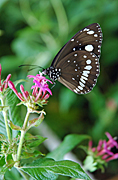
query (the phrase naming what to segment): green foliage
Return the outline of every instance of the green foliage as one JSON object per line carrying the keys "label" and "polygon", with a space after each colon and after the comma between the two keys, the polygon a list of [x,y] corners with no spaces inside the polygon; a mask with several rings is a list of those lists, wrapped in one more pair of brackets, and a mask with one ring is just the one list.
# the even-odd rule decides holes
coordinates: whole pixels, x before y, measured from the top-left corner
{"label": "green foliage", "polygon": [[5,102],[8,107],[9,105],[9,121],[10,119],[13,123],[21,126],[23,122],[23,118],[22,120],[23,117],[19,114],[22,112],[19,111],[20,107],[16,106],[19,102],[18,98],[17,97],[11,89],[10,89],[5,99],[7,101]]}
{"label": "green foliage", "polygon": [[97,166],[96,168],[97,162],[94,162],[94,160],[92,156],[87,156],[87,157],[84,162],[86,165],[84,167],[85,169],[89,169],[90,172],[95,172],[93,171],[97,170]]}
{"label": "green foliage", "polygon": [[89,139],[87,138],[91,138],[90,137],[86,135],[82,135],[72,134],[71,135],[67,135],[64,139],[62,143],[60,144],[58,148],[57,148],[53,151],[49,153],[48,153],[47,157],[51,157],[55,159],[56,160],[61,160],[65,157],[63,156],[72,150],[72,149],[84,140]]}
{"label": "green foliage", "polygon": [[22,171],[23,170],[36,180],[55,180],[57,179],[57,175],[61,174],[61,175],[65,176],[69,176],[74,178],[78,178],[88,180],[90,180],[89,176],[86,174],[84,172],[80,166],[80,165],[74,162],[66,160],[67,161],[55,161],[52,159],[45,158],[43,159],[38,159],[32,163],[23,167],[22,166]]}
{"label": "green foliage", "polygon": [[[20,176],[20,175],[16,168],[13,167],[11,170],[6,172],[5,176],[5,180],[14,180],[12,179],[19,180],[24,180],[24,178]],[[29,180],[30,180],[30,179],[29,178]]]}
{"label": "green foliage", "polygon": [[[7,106],[3,108],[7,108],[6,111],[7,109],[8,113],[9,122],[20,125],[22,125],[22,120],[20,114],[20,107],[18,108],[19,107],[15,105],[17,105],[19,101],[18,99],[11,89],[9,89],[6,94],[5,101],[5,105]],[[0,111],[0,127],[1,127],[0,129],[0,133],[6,135],[5,123],[4,122],[3,113],[4,112]],[[20,83],[18,82],[20,81],[16,82],[16,83]],[[14,134],[15,136],[17,135],[15,134]]]}
{"label": "green foliage", "polygon": [[4,120],[2,112],[0,112],[0,134],[6,135],[6,132]]}

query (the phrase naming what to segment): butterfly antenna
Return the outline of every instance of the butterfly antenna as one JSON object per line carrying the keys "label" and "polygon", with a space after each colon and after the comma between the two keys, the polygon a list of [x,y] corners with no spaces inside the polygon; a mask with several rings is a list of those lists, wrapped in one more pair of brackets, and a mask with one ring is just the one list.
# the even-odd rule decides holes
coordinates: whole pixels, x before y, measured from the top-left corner
{"label": "butterfly antenna", "polygon": [[27,70],[30,71],[37,68],[42,68],[40,69],[44,70],[44,68],[40,66],[36,65],[22,64],[24,65],[20,65],[19,67],[28,66],[33,66],[35,67],[31,68]]}

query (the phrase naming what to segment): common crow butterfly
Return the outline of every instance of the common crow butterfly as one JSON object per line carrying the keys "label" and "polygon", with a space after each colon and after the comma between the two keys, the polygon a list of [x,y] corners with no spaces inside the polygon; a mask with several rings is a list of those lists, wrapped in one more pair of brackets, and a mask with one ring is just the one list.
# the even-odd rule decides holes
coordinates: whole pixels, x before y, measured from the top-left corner
{"label": "common crow butterfly", "polygon": [[95,85],[100,72],[99,60],[101,52],[102,37],[102,33],[100,25],[98,23],[94,23],[84,28],[75,34],[61,49],[57,54],[53,60],[50,67],[45,69],[44,69],[42,73],[49,76],[52,81],[54,82],[57,80],[68,88],[72,91],[78,94],[85,94],[91,91]]}

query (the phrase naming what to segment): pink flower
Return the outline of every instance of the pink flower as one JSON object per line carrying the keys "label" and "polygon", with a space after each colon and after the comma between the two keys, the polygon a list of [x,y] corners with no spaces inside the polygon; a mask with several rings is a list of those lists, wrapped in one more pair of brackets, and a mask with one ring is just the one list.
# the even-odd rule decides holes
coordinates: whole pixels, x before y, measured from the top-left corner
{"label": "pink flower", "polygon": [[[89,142],[89,152],[91,150],[93,152],[95,152],[96,155],[95,156],[100,158],[101,156],[101,159],[105,160],[105,162],[107,162],[114,159],[118,159],[118,142],[114,139],[116,138],[113,138],[107,131],[106,134],[109,139],[108,141],[104,140],[100,140],[97,147],[92,148],[92,146],[90,144],[93,144]],[[113,148],[115,148],[117,153],[115,153],[111,150],[113,150]],[[94,149],[94,151],[92,150]]]}
{"label": "pink flower", "polygon": [[34,78],[33,82],[36,84],[30,88],[33,89],[32,94],[29,94],[29,92],[24,90],[24,88],[22,84],[20,86],[21,93],[17,91],[14,84],[12,83],[14,82],[9,81],[8,84],[9,86],[14,92],[21,101],[27,106],[33,107],[37,104],[41,105],[41,106],[47,103],[47,100],[52,93],[48,86],[47,81],[51,83],[53,83],[49,80],[48,80],[43,76],[39,74],[38,74],[35,76],[30,75],[27,77],[32,78]]}
{"label": "pink flower", "polygon": [[27,76],[30,78],[34,78],[33,82],[36,84],[33,86],[32,85],[32,89],[35,87],[41,88],[40,89],[43,93],[44,91],[44,95],[45,94],[47,90],[50,94],[51,96],[52,94],[51,90],[50,90],[48,85],[47,82],[47,81],[51,83],[52,85],[53,83],[49,80],[45,78],[45,77],[40,74],[35,75],[37,76],[29,75]]}
{"label": "pink flower", "polygon": [[[12,81],[9,81],[8,84],[9,86],[14,92],[21,101],[25,101],[23,100],[25,99],[21,93],[18,93],[18,92],[15,87],[15,86]],[[21,84],[21,86],[22,86],[22,85]],[[20,87],[20,89],[21,89],[21,88]],[[24,93],[25,95],[25,92]]]}
{"label": "pink flower", "polygon": [[110,146],[111,148],[115,146],[118,150],[118,144],[116,140],[115,141],[115,137],[114,139],[108,132],[105,133],[106,135],[109,139],[108,143],[107,141],[107,146]]}
{"label": "pink flower", "polygon": [[[108,141],[104,140],[99,140],[98,146],[96,147],[92,147],[92,141],[89,141],[88,148],[88,155],[85,160],[84,163],[84,167],[87,171],[88,170],[92,172],[95,171],[95,170],[100,168],[103,172],[105,164],[108,162],[115,159],[118,159],[118,139],[114,138],[107,132],[106,133],[106,134],[109,139]],[[89,162],[88,160],[89,158]]]}
{"label": "pink flower", "polygon": [[11,77],[11,74],[8,75],[6,79],[5,81],[4,79],[3,83],[1,79],[1,74],[2,68],[0,63],[0,92],[4,93],[8,87],[8,83]]}

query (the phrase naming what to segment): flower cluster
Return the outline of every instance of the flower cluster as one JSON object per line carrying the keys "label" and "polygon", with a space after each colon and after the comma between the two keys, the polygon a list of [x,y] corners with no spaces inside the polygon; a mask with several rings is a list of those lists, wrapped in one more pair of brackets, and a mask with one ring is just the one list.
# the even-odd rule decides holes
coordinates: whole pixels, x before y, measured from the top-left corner
{"label": "flower cluster", "polygon": [[31,75],[28,75],[29,78],[34,78],[33,82],[36,84],[32,86],[31,89],[33,89],[32,94],[29,94],[29,92],[24,90],[24,87],[21,83],[20,87],[21,93],[17,91],[13,82],[11,81],[8,82],[9,87],[12,89],[17,96],[22,102],[24,104],[28,107],[33,109],[35,106],[37,104],[41,106],[47,103],[47,100],[52,93],[48,86],[47,81],[51,83],[52,83],[51,81],[47,79],[40,73],[35,76]]}
{"label": "flower cluster", "polygon": [[89,150],[91,150],[91,151],[96,153],[96,156],[100,156],[101,158],[102,159],[106,162],[110,161],[114,159],[117,159],[118,157],[118,153],[116,153],[112,152],[114,147],[115,149],[116,147],[116,151],[118,152],[118,143],[115,137],[114,139],[108,132],[106,132],[106,136],[107,136],[109,140],[108,141],[104,140],[100,140],[97,147],[93,147],[92,149],[92,141],[89,142]]}
{"label": "flower cluster", "polygon": [[1,78],[1,74],[2,68],[0,63],[0,94],[2,94],[2,96],[8,87],[8,83],[11,77],[11,74],[8,75],[6,79],[7,80],[2,81]]}
{"label": "flower cluster", "polygon": [[[118,139],[116,138],[114,138],[107,132],[105,133],[109,140],[108,141],[104,140],[99,140],[98,145],[97,147],[92,147],[92,141],[89,141],[88,152],[89,161],[91,156],[91,159],[93,159],[93,161],[90,161],[96,166],[95,170],[99,168],[103,169],[102,165],[106,165],[106,163],[112,160],[117,159],[118,159],[118,141],[117,143]],[[91,166],[92,168],[94,167],[92,166]],[[90,169],[88,170],[92,171]],[[87,162],[86,160],[85,163]],[[90,168],[90,166],[88,167]]]}

